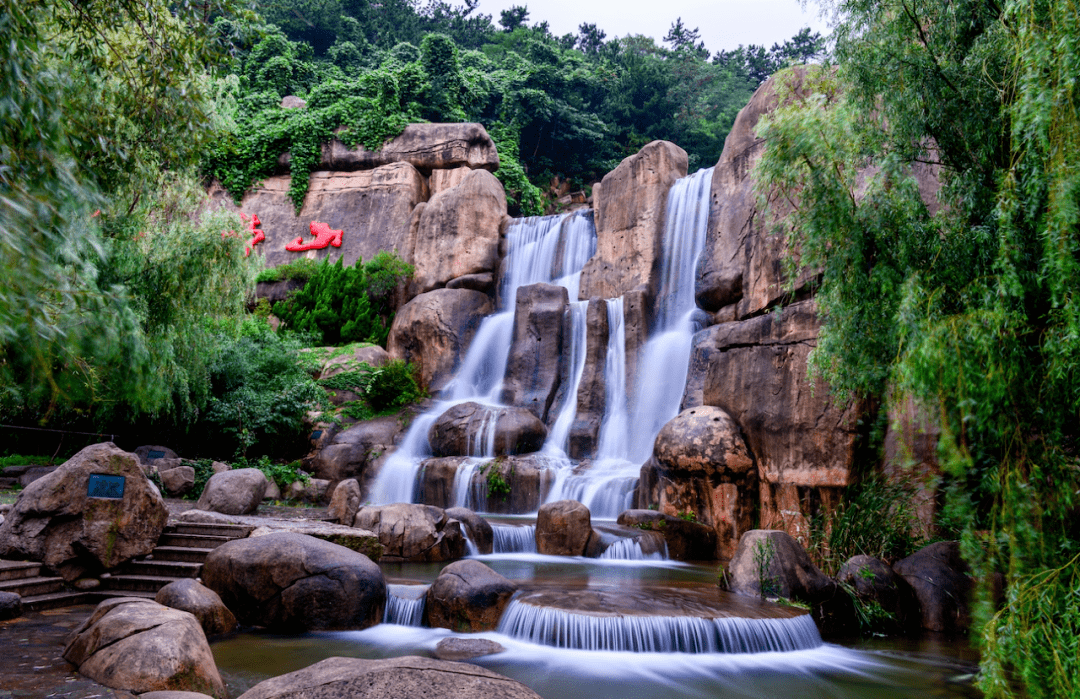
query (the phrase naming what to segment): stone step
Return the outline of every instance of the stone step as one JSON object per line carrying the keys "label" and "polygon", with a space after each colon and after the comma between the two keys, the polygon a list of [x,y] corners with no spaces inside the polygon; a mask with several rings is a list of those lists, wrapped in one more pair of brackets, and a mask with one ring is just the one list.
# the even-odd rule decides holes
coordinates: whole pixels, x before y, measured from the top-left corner
{"label": "stone step", "polygon": [[40,575],[42,564],[38,562],[26,561],[16,561],[0,560],[0,581],[4,581],[37,577]]}
{"label": "stone step", "polygon": [[38,577],[18,579],[0,582],[0,591],[16,593],[24,597],[48,594],[64,590],[65,586],[62,578],[58,577]]}
{"label": "stone step", "polygon": [[231,537],[208,535],[173,533],[164,533],[159,539],[158,546],[166,546],[205,549],[213,549],[233,539]]}
{"label": "stone step", "polygon": [[152,553],[153,560],[161,562],[170,561],[176,562],[203,563],[210,552],[214,550],[213,548],[194,548],[179,546],[157,546]]}
{"label": "stone step", "polygon": [[93,602],[98,603],[107,599],[111,599],[129,597],[133,597],[154,600],[156,596],[156,591],[130,590],[97,590],[92,593],[94,596]]}
{"label": "stone step", "polygon": [[232,538],[246,538],[254,528],[250,525],[203,523],[193,523],[180,522],[167,526],[165,533],[170,534],[221,536]]}
{"label": "stone step", "polygon": [[22,607],[24,611],[39,611],[83,604],[96,604],[99,600],[99,593],[79,591],[63,591],[22,597]]}
{"label": "stone step", "polygon": [[130,575],[142,575],[178,578],[197,578],[202,568],[201,562],[165,561],[155,559],[139,559],[131,561],[125,564],[113,574]]}
{"label": "stone step", "polygon": [[166,585],[179,579],[174,577],[153,575],[115,574],[102,580],[103,584],[108,592],[124,591],[129,592],[144,592],[155,593]]}

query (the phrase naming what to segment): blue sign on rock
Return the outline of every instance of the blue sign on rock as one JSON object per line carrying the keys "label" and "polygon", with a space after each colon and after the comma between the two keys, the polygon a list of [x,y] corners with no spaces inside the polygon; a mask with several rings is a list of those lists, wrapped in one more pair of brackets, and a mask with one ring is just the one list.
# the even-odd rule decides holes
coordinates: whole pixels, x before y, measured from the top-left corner
{"label": "blue sign on rock", "polygon": [[88,497],[95,498],[118,499],[122,499],[124,495],[125,485],[125,477],[105,474],[90,474],[88,482],[87,491]]}

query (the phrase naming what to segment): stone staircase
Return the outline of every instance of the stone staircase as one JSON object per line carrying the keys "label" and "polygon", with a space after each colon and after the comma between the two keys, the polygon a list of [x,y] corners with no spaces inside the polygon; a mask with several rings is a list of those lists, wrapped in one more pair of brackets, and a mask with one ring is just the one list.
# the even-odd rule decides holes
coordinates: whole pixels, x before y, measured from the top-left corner
{"label": "stone staircase", "polygon": [[110,597],[143,597],[152,599],[162,587],[177,580],[198,577],[206,557],[214,548],[234,539],[246,538],[254,527],[245,525],[178,523],[166,526],[154,550],[150,554],[135,559],[102,576],[100,588],[85,591],[71,590],[60,577],[50,575],[39,562],[0,561],[0,591],[16,592],[21,595],[24,610],[34,611],[78,604],[96,603]]}

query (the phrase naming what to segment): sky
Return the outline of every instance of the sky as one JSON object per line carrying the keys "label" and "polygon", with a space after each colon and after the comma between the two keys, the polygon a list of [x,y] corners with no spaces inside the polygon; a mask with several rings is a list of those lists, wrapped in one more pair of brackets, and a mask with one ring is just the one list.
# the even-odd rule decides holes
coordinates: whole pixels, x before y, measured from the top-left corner
{"label": "sky", "polygon": [[529,25],[547,20],[553,34],[578,33],[578,26],[583,23],[593,23],[606,32],[608,39],[633,34],[652,36],[659,43],[677,18],[681,16],[684,26],[690,29],[698,28],[707,49],[713,52],[734,49],[739,45],[783,43],[805,26],[828,35],[827,23],[819,15],[819,5],[811,0],[804,11],[799,0],[627,0],[480,0],[478,11],[492,16],[497,26],[501,11],[515,5],[526,5],[529,10]]}

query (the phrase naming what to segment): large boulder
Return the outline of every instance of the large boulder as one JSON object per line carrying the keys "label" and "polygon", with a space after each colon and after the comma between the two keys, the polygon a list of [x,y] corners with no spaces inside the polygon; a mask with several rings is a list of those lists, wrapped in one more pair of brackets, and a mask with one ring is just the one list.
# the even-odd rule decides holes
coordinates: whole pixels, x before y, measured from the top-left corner
{"label": "large boulder", "polygon": [[435,628],[446,628],[459,632],[477,632],[494,630],[512,596],[517,589],[517,585],[477,560],[464,560],[452,563],[444,568],[427,591],[424,617],[428,626]]}
{"label": "large boulder", "polygon": [[893,565],[893,570],[911,586],[918,600],[921,613],[921,624],[924,629],[938,632],[955,633],[965,633],[971,622],[969,599],[973,586],[968,566],[961,556],[959,545],[956,541],[943,541],[934,543],[899,561]]}
{"label": "large boulder", "polygon": [[500,165],[495,145],[482,125],[477,123],[423,123],[407,125],[403,132],[374,152],[362,146],[349,148],[336,138],[323,146],[320,164],[321,169],[348,171],[372,169],[390,163],[409,163],[420,171],[434,175],[433,171],[458,169],[463,167],[496,171]]}
{"label": "large boulder", "polygon": [[253,625],[284,632],[298,632],[321,629],[363,629],[381,622],[386,600],[386,585],[380,568],[366,556],[342,546],[301,534],[280,532],[227,542],[212,551],[204,562],[202,577],[205,585],[216,592],[243,625]]}
{"label": "large boulder", "polygon": [[464,526],[468,537],[476,547],[479,554],[491,554],[493,549],[493,529],[488,521],[471,510],[463,507],[454,507],[446,509],[446,514],[449,518],[458,520]]}
{"label": "large boulder", "polygon": [[[264,255],[267,266],[276,267],[301,257],[336,260],[342,259],[344,265],[350,266],[361,260],[370,260],[381,250],[395,251],[408,262],[411,217],[414,207],[428,197],[425,177],[409,163],[396,162],[360,172],[317,171],[310,174],[308,193],[298,214],[288,194],[291,178],[285,175],[267,178],[244,197],[239,210],[259,216],[266,239],[254,248]],[[343,230],[341,246],[298,252],[286,251],[286,246],[298,238],[311,241],[310,225],[313,221],[327,223],[332,230]]]}
{"label": "large boulder", "polygon": [[563,287],[547,284],[534,284],[519,288],[517,292],[512,338],[503,385],[502,402],[527,409],[541,421],[548,423],[550,410],[562,377],[563,343],[568,305],[568,291]]}
{"label": "large boulder", "polygon": [[602,550],[600,535],[592,529],[590,512],[586,506],[579,502],[570,499],[544,504],[539,508],[535,533],[538,553],[550,555],[582,556],[597,557]]}
{"label": "large boulder", "polygon": [[692,513],[697,521],[713,528],[717,532],[718,556],[726,559],[732,556],[742,533],[751,529],[758,502],[757,467],[739,427],[724,410],[710,406],[697,406],[683,411],[663,426],[655,441],[653,457],[643,468],[639,486],[641,499],[666,514],[673,515]]}
{"label": "large boulder", "polygon": [[444,190],[433,196],[419,212],[412,254],[409,260],[415,267],[411,285],[414,293],[423,293],[445,286],[447,282],[464,275],[495,272],[498,266],[498,250],[501,230],[507,213],[505,193],[501,183],[487,170],[473,170],[466,175],[458,185]]}
{"label": "large boulder", "polygon": [[431,426],[428,433],[428,440],[435,457],[460,456],[506,456],[539,451],[542,447],[548,431],[544,423],[526,408],[517,407],[493,408],[473,402],[465,402],[453,406],[445,411]]}
{"label": "large boulder", "polygon": [[626,158],[593,189],[597,238],[597,252],[582,271],[579,299],[613,298],[635,289],[644,288],[651,297],[658,288],[657,274],[662,245],[668,192],[675,181],[687,174],[688,156],[680,147],[665,141],[655,141],[646,145],[636,154]]}
{"label": "large boulder", "polygon": [[239,699],[392,699],[416,699],[420,697],[466,697],[480,699],[541,699],[538,695],[523,684],[476,665],[411,656],[383,660],[332,657],[300,670],[264,681],[243,694]]}
{"label": "large boulder", "polygon": [[360,506],[361,500],[361,490],[358,482],[354,477],[340,482],[334,489],[331,497],[327,515],[329,519],[335,522],[351,525]]}
{"label": "large boulder", "polygon": [[212,511],[228,515],[244,515],[254,513],[265,496],[268,485],[268,480],[263,472],[254,468],[245,468],[226,471],[215,474],[208,480],[196,505],[196,509]]}
{"label": "large boulder", "polygon": [[892,622],[882,621],[887,625],[873,631],[880,632],[888,632],[908,630],[919,626],[920,619],[918,602],[910,585],[888,565],[879,559],[865,555],[857,555],[845,562],[836,576],[836,580],[850,589],[863,605],[876,605],[892,617]]}
{"label": "large boulder", "polygon": [[465,556],[466,543],[459,521],[448,518],[444,510],[432,506],[412,504],[395,504],[391,505],[362,507],[358,512],[353,526],[376,533],[383,548],[383,561],[442,562],[455,560]]}
{"label": "large boulder", "polygon": [[680,561],[704,561],[716,558],[717,546],[717,535],[715,529],[704,524],[657,511],[644,509],[631,509],[621,513],[616,521],[619,525],[657,532],[663,536],[667,547],[669,558]]}
{"label": "large boulder", "polygon": [[153,691],[175,690],[199,692],[223,699],[227,696],[224,684],[218,672],[204,632],[195,617],[190,613],[170,608],[142,598],[114,598],[101,603],[68,640],[63,657],[77,667],[80,673],[103,685],[140,694]]}
{"label": "large boulder", "polygon": [[194,487],[195,481],[195,471],[192,466],[181,465],[174,468],[159,471],[159,475],[162,484],[167,494],[172,497],[179,497],[187,493]]}
{"label": "large boulder", "polygon": [[571,458],[578,459],[594,457],[606,405],[606,391],[605,372],[608,346],[609,324],[607,300],[593,297],[588,303],[586,311],[586,334],[585,361],[578,387],[575,421],[571,427],[569,438],[568,453]]}
{"label": "large boulder", "polygon": [[828,386],[821,381],[812,386],[808,378],[808,360],[821,328],[812,299],[790,305],[778,313],[769,313],[745,321],[718,324],[695,334],[683,409],[704,405],[720,407],[740,426],[758,466],[762,527],[780,528],[805,541],[810,513],[806,512],[798,489],[813,488],[824,512],[835,506],[844,487],[852,483],[856,449],[860,436],[861,407],[856,404],[838,404],[831,398]]}
{"label": "large boulder", "polygon": [[467,289],[437,289],[414,298],[397,311],[388,338],[388,350],[392,358],[410,362],[417,368],[419,384],[433,393],[441,390],[452,377],[482,321],[493,309],[491,299],[484,293]]}
{"label": "large boulder", "polygon": [[[168,511],[156,487],[147,479],[135,455],[121,450],[111,443],[102,443],[86,447],[53,472],[33,482],[22,491],[0,527],[0,557],[38,560],[57,571],[68,581],[114,568],[124,562],[153,550],[168,518]],[[109,485],[119,486],[111,493],[96,490],[96,494],[120,495],[117,497],[91,497],[88,488],[93,475],[105,476]]]}
{"label": "large boulder", "polygon": [[190,613],[195,616],[207,636],[214,636],[229,633],[237,627],[236,617],[224,604],[219,595],[192,578],[184,578],[167,584],[156,593],[155,600],[158,604]]}
{"label": "large boulder", "polygon": [[373,465],[377,459],[391,449],[403,429],[401,420],[394,416],[386,416],[360,422],[333,436],[318,452],[312,461],[310,468],[315,477],[329,481],[331,490],[342,481],[356,478],[363,493],[376,473]]}
{"label": "large boulder", "polygon": [[460,469],[470,469],[470,475],[462,473],[461,479],[467,479],[466,505],[480,511],[496,514],[519,514],[535,512],[546,497],[562,463],[542,453],[531,453],[523,455],[482,459],[471,457],[447,457],[426,459],[421,463],[420,486],[420,498],[422,502],[439,507],[450,507],[459,501],[456,488],[462,484],[457,477]]}

